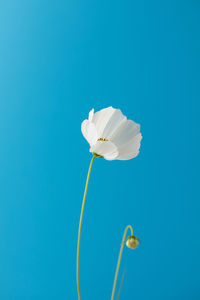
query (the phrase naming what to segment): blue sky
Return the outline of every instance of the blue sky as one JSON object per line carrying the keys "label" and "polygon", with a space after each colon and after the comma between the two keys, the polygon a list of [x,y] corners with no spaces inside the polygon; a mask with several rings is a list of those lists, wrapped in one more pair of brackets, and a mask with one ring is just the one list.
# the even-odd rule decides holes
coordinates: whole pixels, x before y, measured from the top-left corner
{"label": "blue sky", "polygon": [[83,223],[80,263],[80,282],[83,299],[110,299],[113,281],[123,230],[128,223],[134,225],[134,232],[142,242],[136,251],[124,250],[120,275],[126,267],[126,272],[120,299],[157,300],[200,299],[199,271],[200,233],[199,211],[200,207],[199,177],[200,161],[199,124],[200,92],[199,88],[200,52],[199,29],[199,1],[75,1],[31,1],[9,0],[0,2],[0,88],[1,92],[0,111],[1,146],[0,151],[0,299],[5,300],[76,299],[76,248],[78,225],[82,199],[87,172],[91,156],[88,145],[80,131],[81,122],[86,118],[90,109],[98,110],[111,105],[122,110],[125,115],[140,124],[143,137],[140,155],[133,160],[108,162],[102,159],[95,159],[90,182]]}

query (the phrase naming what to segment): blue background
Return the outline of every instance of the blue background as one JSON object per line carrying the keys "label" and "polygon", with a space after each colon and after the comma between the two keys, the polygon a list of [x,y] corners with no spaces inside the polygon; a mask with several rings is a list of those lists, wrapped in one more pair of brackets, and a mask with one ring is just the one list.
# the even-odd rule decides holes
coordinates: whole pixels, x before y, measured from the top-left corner
{"label": "blue background", "polygon": [[104,1],[74,1],[5,0],[0,2],[0,140],[0,300],[77,299],[75,266],[77,233],[84,186],[91,156],[88,145],[81,133],[80,126],[91,108],[98,110],[111,105],[122,110],[124,114],[140,124],[143,137],[140,156],[132,160],[107,162],[103,159],[95,159],[90,182],[83,223],[80,264],[80,280],[83,299],[110,299],[118,253],[124,228],[128,224],[134,225],[134,232],[143,242],[135,252],[125,248],[120,271],[120,279],[125,267],[126,273],[120,299],[200,299],[199,267],[200,235],[199,217],[200,201],[199,177],[200,163],[199,123],[200,95],[199,85],[200,61],[199,19],[200,5],[198,1]]}

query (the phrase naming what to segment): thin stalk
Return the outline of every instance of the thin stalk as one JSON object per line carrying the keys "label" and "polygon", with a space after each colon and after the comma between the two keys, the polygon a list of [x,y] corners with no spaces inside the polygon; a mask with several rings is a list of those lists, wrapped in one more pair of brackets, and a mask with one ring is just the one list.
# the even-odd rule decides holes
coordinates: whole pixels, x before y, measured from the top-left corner
{"label": "thin stalk", "polygon": [[82,205],[80,218],[79,225],[78,235],[77,252],[77,285],[78,295],[78,299],[81,300],[80,288],[79,275],[79,265],[80,247],[81,233],[82,225],[83,215],[84,211],[85,203],[87,192],[89,180],[92,166],[95,156],[93,156],[91,160],[88,172],[85,188],[83,199]]}
{"label": "thin stalk", "polygon": [[117,296],[116,300],[119,300],[119,298],[121,291],[122,287],[125,274],[125,270],[124,270],[121,281],[119,290]]}
{"label": "thin stalk", "polygon": [[115,275],[113,286],[112,294],[111,299],[112,300],[114,299],[114,297],[116,286],[119,270],[120,265],[123,251],[124,246],[126,239],[126,235],[129,228],[130,228],[131,232],[131,235],[133,235],[133,230],[131,225],[128,225],[125,229],[123,236],[121,245],[120,250],[117,266],[116,270]]}

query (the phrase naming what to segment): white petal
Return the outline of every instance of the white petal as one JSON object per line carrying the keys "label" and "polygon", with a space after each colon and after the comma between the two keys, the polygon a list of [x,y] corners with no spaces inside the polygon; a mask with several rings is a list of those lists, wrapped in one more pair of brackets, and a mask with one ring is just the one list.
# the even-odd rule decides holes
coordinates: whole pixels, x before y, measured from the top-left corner
{"label": "white petal", "polygon": [[115,130],[117,130],[122,123],[128,119],[122,114],[122,113],[120,109],[115,109],[115,110],[107,123],[107,124],[104,129],[102,136],[102,138],[110,139],[110,138]]}
{"label": "white petal", "polygon": [[115,160],[118,155],[119,154],[117,149],[115,145],[112,142],[108,141],[97,141],[95,145],[94,145],[90,148],[90,152],[98,154],[104,157],[105,159],[110,160]]}
{"label": "white petal", "polygon": [[95,125],[91,122],[87,120],[84,120],[81,125],[81,130],[83,135],[90,145],[90,146],[94,145],[97,140],[97,133]]}
{"label": "white petal", "polygon": [[88,118],[91,123],[94,115],[94,107],[89,113],[89,118]]}
{"label": "white petal", "polygon": [[103,131],[111,117],[115,111],[115,110],[117,110],[112,107],[108,107],[108,108],[103,109],[95,113],[93,117],[92,122],[95,124],[99,139],[100,138],[102,138]]}
{"label": "white petal", "polygon": [[128,120],[124,122],[118,127],[117,131],[116,129],[110,139],[117,147],[126,143],[127,143],[133,138],[140,132],[140,125],[131,120]]}
{"label": "white petal", "polygon": [[124,144],[118,148],[119,154],[117,158],[115,159],[120,160],[127,160],[131,159],[135,157],[139,154],[139,150],[142,137],[140,133],[139,134],[129,141],[128,143]]}

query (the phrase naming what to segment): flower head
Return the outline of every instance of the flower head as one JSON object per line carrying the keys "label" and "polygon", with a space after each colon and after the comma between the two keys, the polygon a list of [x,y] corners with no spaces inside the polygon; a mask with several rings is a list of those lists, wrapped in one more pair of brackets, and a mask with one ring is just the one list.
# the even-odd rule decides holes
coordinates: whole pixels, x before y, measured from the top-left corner
{"label": "flower head", "polygon": [[131,120],[127,120],[126,116],[123,115],[120,109],[116,109],[112,107],[109,107],[94,113],[94,108],[90,111],[88,120],[83,120],[81,127],[82,133],[83,135],[90,145],[90,152],[98,156],[103,157],[107,160],[128,160],[133,158],[137,156],[139,152],[140,144],[142,137],[140,131],[140,125]]}
{"label": "flower head", "polygon": [[139,243],[139,239],[135,236],[129,236],[126,242],[126,246],[131,249],[136,249],[138,247]]}

